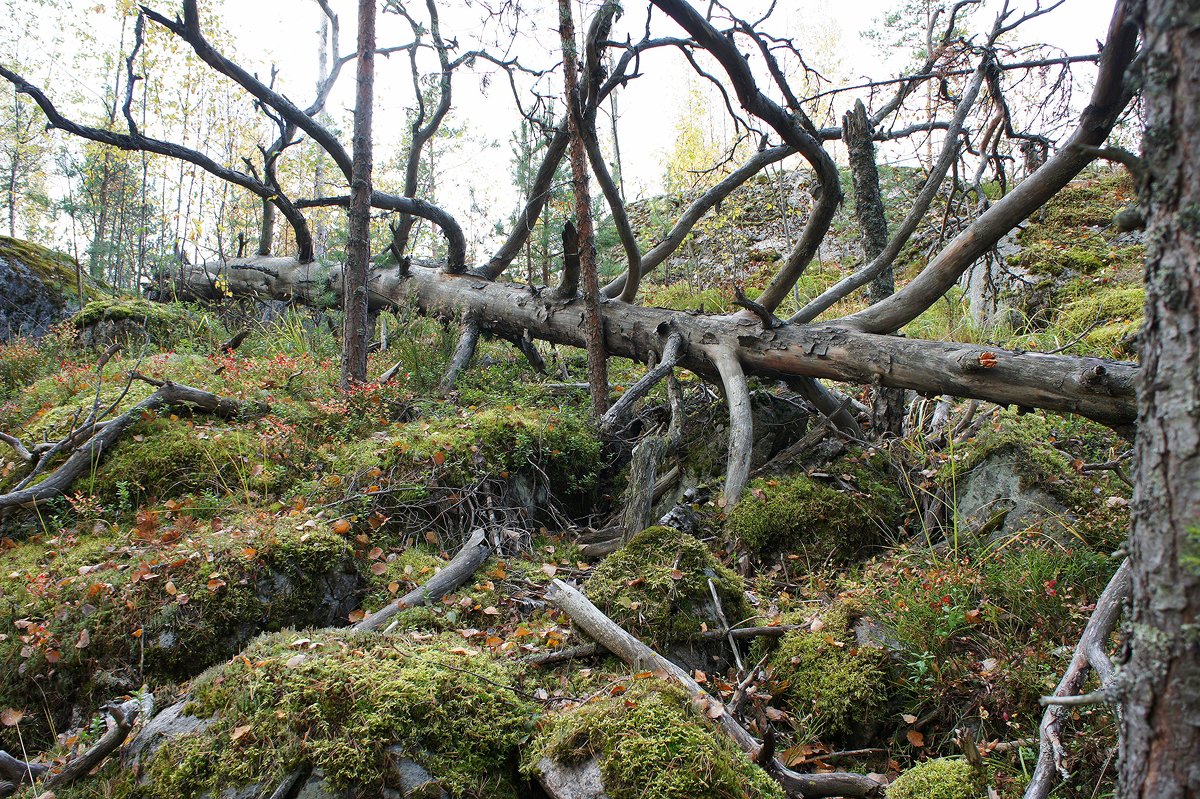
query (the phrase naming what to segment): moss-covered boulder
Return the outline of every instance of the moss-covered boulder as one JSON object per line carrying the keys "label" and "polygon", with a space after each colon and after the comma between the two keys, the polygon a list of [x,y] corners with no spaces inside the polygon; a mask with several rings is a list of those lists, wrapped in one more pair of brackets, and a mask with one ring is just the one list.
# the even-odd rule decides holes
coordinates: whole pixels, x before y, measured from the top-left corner
{"label": "moss-covered boulder", "polygon": [[709,586],[710,579],[715,587],[727,619],[732,625],[753,617],[741,578],[719,562],[704,543],[673,528],[658,526],[645,529],[607,558],[595,569],[584,586],[589,599],[625,628],[651,645],[664,648],[694,640],[703,629],[719,629],[720,624]]}
{"label": "moss-covered boulder", "polygon": [[258,500],[285,489],[296,473],[281,463],[269,423],[229,424],[206,418],[186,419],[173,415],[148,414],[144,419],[135,424],[93,473],[79,485],[104,504],[134,507],[150,498],[164,499],[200,495],[216,498],[231,496],[249,500]]}
{"label": "moss-covered boulder", "polygon": [[693,704],[690,698],[679,687],[654,680],[635,680],[627,690],[550,715],[524,756],[525,769],[534,774],[546,768],[545,760],[569,762],[597,760],[605,794],[613,799],[726,799],[734,797],[753,799],[783,799],[782,788],[728,739]]}
{"label": "moss-covered boulder", "polygon": [[451,797],[516,797],[520,745],[533,731],[537,708],[511,688],[517,680],[512,666],[467,646],[457,634],[417,642],[408,636],[325,630],[281,633],[258,639],[237,658],[194,679],[186,714],[213,722],[161,744],[140,764],[144,783],[137,793],[148,799],[191,799],[238,786],[258,785],[267,793],[293,771],[310,766],[334,791],[351,787],[370,795],[402,787],[401,760],[417,764]]}
{"label": "moss-covered boulder", "polygon": [[103,347],[113,343],[129,346],[149,343],[161,349],[170,349],[182,342],[194,340],[205,328],[213,328],[215,324],[202,315],[195,315],[179,304],[152,302],[141,298],[119,297],[106,297],[88,302],[71,320],[77,330],[80,342],[89,346]]}
{"label": "moss-covered boulder", "polygon": [[[326,625],[341,622],[358,606],[367,564],[359,560],[345,537],[314,521],[293,517],[256,516],[200,521],[186,512],[165,513],[143,510],[135,529],[2,542],[4,568],[0,574],[0,706],[25,709],[30,720],[23,733],[27,746],[42,745],[51,725],[66,730],[76,709],[89,713],[101,702],[136,689],[147,681],[156,686],[191,677],[207,666],[229,658],[257,633],[293,625]],[[11,729],[0,729],[0,749],[19,745]]]}
{"label": "moss-covered boulder", "polygon": [[982,534],[999,541],[1021,531],[1034,530],[1073,544],[1081,542],[1100,548],[1116,546],[1127,530],[1128,512],[1123,496],[1129,490],[1110,475],[1080,473],[1076,467],[1088,460],[1109,461],[1111,431],[1095,430],[1093,426],[1036,413],[1019,414],[1002,412],[972,440],[955,448],[937,476],[944,490],[952,497],[951,508],[959,534]]}
{"label": "moss-covered boulder", "polygon": [[[79,307],[77,280],[77,264],[69,256],[26,241],[0,236],[0,284],[3,288],[5,301],[0,304],[0,342],[21,336],[39,337],[46,333],[53,324],[67,317]],[[101,289],[89,279],[83,278],[85,293],[92,297]]]}
{"label": "moss-covered boulder", "polygon": [[857,731],[871,731],[879,724],[888,693],[888,680],[884,665],[886,656],[882,650],[874,647],[858,647],[848,622],[848,611],[844,605],[834,605],[812,621],[807,630],[793,630],[784,635],[769,661],[773,693],[790,715],[793,725],[805,739],[839,740]]}
{"label": "moss-covered boulder", "polygon": [[816,563],[849,559],[886,539],[906,512],[904,496],[880,453],[857,452],[838,459],[826,468],[799,475],[755,480],[751,483],[745,496],[730,512],[726,521],[726,530],[742,547],[754,553],[795,552]]}
{"label": "moss-covered boulder", "polygon": [[926,761],[908,770],[887,787],[887,799],[980,799],[987,795],[976,771],[966,760],[955,758],[940,758]]}

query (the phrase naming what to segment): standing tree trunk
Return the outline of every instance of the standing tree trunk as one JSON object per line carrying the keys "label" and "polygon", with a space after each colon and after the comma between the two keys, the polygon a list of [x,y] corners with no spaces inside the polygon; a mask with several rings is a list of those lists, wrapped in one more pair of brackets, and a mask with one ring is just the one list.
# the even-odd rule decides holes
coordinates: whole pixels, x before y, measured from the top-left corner
{"label": "standing tree trunk", "polygon": [[1141,190],[1149,221],[1146,267],[1147,299],[1143,334],[1137,436],[1137,471],[1130,550],[1133,594],[1129,661],[1124,670],[1120,781],[1122,797],[1165,799],[1200,797],[1200,391],[1200,95],[1200,20],[1196,0],[1147,0],[1142,13],[1147,54],[1144,91],[1148,118],[1144,144],[1148,172]]}
{"label": "standing tree trunk", "polygon": [[[885,210],[880,191],[879,177],[872,140],[872,129],[863,103],[860,99],[843,118],[843,139],[847,147],[853,183],[856,219],[862,231],[864,262],[871,263],[888,245],[888,232]],[[905,413],[903,389],[886,388],[878,384],[873,390],[872,429],[876,436],[887,434],[902,435]],[[894,294],[895,289],[893,265],[888,264],[872,282],[869,289],[869,302],[874,303]]]}
{"label": "standing tree trunk", "polygon": [[357,70],[358,85],[353,130],[352,170],[346,266],[344,273],[343,308],[344,312],[343,345],[340,382],[343,388],[366,381],[369,327],[367,280],[370,257],[370,223],[372,184],[372,120],[376,0],[359,0]]}
{"label": "standing tree trunk", "polygon": [[577,67],[578,61],[570,0],[559,0],[560,18],[560,29],[564,58],[565,89],[571,135],[570,148],[577,222],[580,275],[582,279],[590,388],[594,417],[599,419],[607,409],[608,397],[607,367],[601,316],[599,310],[599,289],[595,257],[594,229],[591,208],[587,159],[582,129],[585,122],[577,84]]}

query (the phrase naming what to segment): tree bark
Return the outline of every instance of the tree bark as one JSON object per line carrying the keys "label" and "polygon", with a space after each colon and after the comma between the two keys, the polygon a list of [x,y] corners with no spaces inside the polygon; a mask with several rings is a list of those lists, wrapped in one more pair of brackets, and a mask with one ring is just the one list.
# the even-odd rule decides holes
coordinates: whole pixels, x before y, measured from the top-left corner
{"label": "tree bark", "polygon": [[579,268],[583,289],[585,340],[588,362],[593,416],[598,419],[606,412],[608,403],[607,355],[604,348],[603,319],[599,311],[599,289],[595,258],[594,226],[592,216],[586,148],[584,142],[584,110],[577,83],[578,59],[570,0],[559,0],[559,20],[562,45],[566,102],[569,110],[570,142],[569,151],[572,169],[577,224]]}
{"label": "tree bark", "polygon": [[[860,99],[843,118],[843,139],[847,147],[855,200],[855,216],[861,230],[864,260],[872,263],[888,245],[888,227],[884,205],[880,190],[879,177],[872,140],[873,131],[863,103]],[[899,436],[903,434],[905,390],[875,386],[873,393],[872,416],[872,431],[877,436],[888,434]],[[892,295],[895,290],[893,262],[889,261],[870,284],[868,296],[872,304]]]}
{"label": "tree bark", "polygon": [[340,383],[343,389],[366,381],[369,321],[367,287],[370,258],[370,216],[372,193],[372,131],[376,0],[359,0],[357,70],[358,84],[353,130],[353,149],[346,267],[343,276],[343,346]]}
{"label": "tree bark", "polygon": [[1148,174],[1142,185],[1142,205],[1148,210],[1147,291],[1136,449],[1137,459],[1130,552],[1133,591],[1130,659],[1124,670],[1120,779],[1121,797],[1167,799],[1200,796],[1200,486],[1200,272],[1200,13],[1194,0],[1147,0],[1142,11],[1147,54],[1145,93],[1148,120],[1144,143]]}

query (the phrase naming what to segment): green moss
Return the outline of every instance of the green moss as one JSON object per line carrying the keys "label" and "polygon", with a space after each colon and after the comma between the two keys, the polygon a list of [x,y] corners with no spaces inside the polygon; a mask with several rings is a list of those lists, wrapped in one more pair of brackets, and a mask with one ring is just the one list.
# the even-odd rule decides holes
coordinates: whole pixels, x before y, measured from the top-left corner
{"label": "green moss", "polygon": [[902,495],[894,480],[887,472],[882,457],[862,452],[839,459],[823,471],[824,477],[801,475],[785,478],[756,480],[750,484],[747,494],[728,515],[725,529],[750,551],[763,554],[779,551],[803,552],[813,562],[848,558],[877,543],[895,526],[904,511]]}
{"label": "green moss", "polygon": [[752,617],[753,613],[746,599],[742,579],[720,563],[702,542],[673,528],[660,526],[647,528],[602,562],[587,580],[585,590],[589,598],[617,622],[648,642],[661,646],[694,638],[701,630],[701,623],[712,625],[715,616],[708,582],[711,576],[727,618],[732,625]]}
{"label": "green moss", "polygon": [[[77,297],[77,264],[69,255],[23,240],[0,236],[0,256],[7,260],[17,261],[25,265],[53,292],[60,296]],[[93,294],[103,288],[84,273],[82,277],[85,291]]]}
{"label": "green moss", "polygon": [[1132,180],[1126,171],[1122,170],[1100,171],[1091,177],[1075,180],[1054,196],[1046,205],[1044,211],[1044,223],[1055,228],[1108,226],[1112,221],[1114,216],[1127,205],[1134,195]]}
{"label": "green moss", "polygon": [[794,725],[808,737],[814,739],[836,738],[860,727],[870,727],[877,722],[887,698],[887,681],[881,650],[870,648],[855,648],[853,635],[849,628],[847,609],[842,605],[835,605],[823,613],[814,625],[818,629],[790,631],[781,640],[770,660],[773,691],[792,716]]}
{"label": "green moss", "polygon": [[974,768],[963,759],[951,758],[941,758],[926,761],[905,772],[887,787],[887,799],[979,799],[986,795]]}
{"label": "green moss", "polygon": [[547,478],[551,492],[564,503],[578,502],[594,490],[600,465],[600,442],[584,415],[571,409],[545,410],[508,406],[500,408],[466,409],[459,415],[447,418],[416,421],[400,427],[381,454],[381,465],[385,468],[399,467],[406,470],[432,471],[437,481],[445,485],[465,486],[484,476],[504,478],[535,465]]}
{"label": "green moss", "polygon": [[[116,530],[76,537],[33,538],[11,546],[2,554],[5,565],[0,582],[0,706],[30,709],[47,705],[54,724],[63,724],[73,705],[88,708],[143,683],[181,680],[233,655],[252,634],[296,624],[330,623],[331,603],[351,599],[359,583],[350,546],[344,537],[295,517],[256,514],[204,525],[186,514],[144,511],[138,529],[125,534]],[[26,742],[36,745],[48,736],[47,714],[29,713],[33,726],[24,730]],[[15,744],[6,728],[0,731],[0,748]]]}
{"label": "green moss", "polygon": [[633,683],[625,693],[574,707],[549,717],[524,758],[525,768],[532,773],[543,756],[571,762],[590,757],[597,758],[606,794],[614,799],[731,799],[737,797],[783,799],[782,788],[740,751],[695,709],[690,699],[679,687],[648,679]]}
{"label": "green moss", "polygon": [[228,787],[277,780],[305,762],[322,771],[334,786],[377,791],[389,785],[387,748],[394,745],[429,771],[452,797],[514,797],[518,745],[532,730],[536,708],[506,688],[516,680],[511,666],[464,647],[460,636],[450,636],[417,644],[408,639],[378,634],[322,631],[286,632],[258,639],[236,660],[206,673],[193,682],[193,699],[187,712],[203,717],[218,717],[206,730],[167,742],[145,765],[146,797],[196,797]]}
{"label": "green moss", "polygon": [[136,423],[116,446],[91,478],[86,478],[80,485],[104,502],[122,502],[133,508],[147,497],[181,497],[191,493],[209,492],[216,495],[258,496],[282,489],[288,476],[288,469],[273,460],[253,427],[202,422],[197,424],[188,420],[155,416]]}
{"label": "green moss", "polygon": [[88,302],[71,320],[76,328],[85,331],[101,323],[115,323],[110,334],[106,334],[99,339],[83,339],[89,343],[98,344],[114,341],[135,344],[147,341],[163,349],[169,349],[188,341],[206,331],[211,333],[215,325],[205,314],[195,315],[183,306],[175,303],[158,303],[139,298],[119,297],[107,297]]}
{"label": "green moss", "polygon": [[[974,439],[954,449],[951,459],[939,471],[938,480],[949,487],[985,461],[997,457],[1009,457],[1023,488],[1037,488],[1045,491],[1069,509],[1088,508],[1095,504],[1095,480],[1076,472],[1069,456],[1053,444],[1064,439],[1065,421],[1037,413],[1020,414],[1007,410],[1000,413],[993,424],[987,427]],[[1105,509],[1091,508],[1094,512],[1107,518],[1111,515]]]}
{"label": "green moss", "polygon": [[[445,561],[416,547],[409,547],[389,560],[379,559],[363,569],[368,586],[368,592],[363,601],[363,607],[375,610],[411,589],[425,582],[435,574],[438,569],[445,565]],[[419,613],[414,615],[411,621],[420,627],[429,627],[435,621]],[[393,591],[389,586],[397,586]]]}

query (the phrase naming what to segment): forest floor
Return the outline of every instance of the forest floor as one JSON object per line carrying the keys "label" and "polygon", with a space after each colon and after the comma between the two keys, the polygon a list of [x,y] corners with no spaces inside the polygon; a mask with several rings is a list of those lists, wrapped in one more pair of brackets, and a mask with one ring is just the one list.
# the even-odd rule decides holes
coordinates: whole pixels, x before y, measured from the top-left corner
{"label": "forest floor", "polygon": [[[29,445],[63,438],[95,407],[129,408],[155,390],[132,372],[261,405],[258,412],[227,420],[174,408],[149,411],[60,500],[0,517],[0,748],[21,759],[62,764],[105,734],[103,703],[132,698],[156,709],[163,727],[57,797],[170,797],[298,795],[309,787],[340,795],[544,796],[536,778],[554,763],[595,762],[609,797],[780,796],[779,787],[720,732],[718,723],[659,671],[634,668],[596,648],[546,593],[555,578],[576,586],[611,619],[679,664],[795,771],[851,771],[875,775],[894,797],[1020,797],[1038,758],[1039,697],[1053,692],[1097,599],[1118,566],[1128,527],[1128,442],[1088,420],[913,397],[905,437],[865,443],[812,433],[821,421],[776,385],[756,385],[756,478],[736,508],[719,500],[725,403],[705,383],[683,374],[682,440],[661,466],[655,517],[676,508],[689,531],[651,526],[602,559],[587,544],[618,521],[636,437],[670,421],[666,389],[655,390],[617,440],[601,440],[589,419],[583,354],[545,349],[550,375],[537,374],[509,343],[486,342],[450,397],[435,393],[457,331],[401,310],[386,316],[388,347],[371,354],[372,384],[337,390],[338,343],[325,314],[284,308],[265,321],[258,306],[151,305],[130,298],[96,302],[37,342],[0,344],[0,429]],[[1003,311],[985,324],[957,294],[912,324],[922,336],[1127,358],[1140,321],[1139,246],[1109,229],[1129,187],[1106,173],[1077,183],[1019,235]],[[1100,705],[1072,708],[1063,730],[1070,778],[1053,797],[1111,796],[1116,734],[1112,711]],[[492,553],[469,581],[430,605],[399,612],[388,632],[355,632],[350,626],[436,575],[477,527],[486,529]],[[648,303],[695,307],[717,279],[701,264],[652,289]],[[24,479],[27,464],[0,450],[0,494]],[[615,396],[640,376],[640,366],[615,358],[610,371]],[[728,202],[723,214],[763,207],[753,194]],[[123,348],[98,370],[98,349],[115,340]],[[219,349],[239,329],[250,333],[235,351]],[[922,261],[920,237],[905,258],[912,269]],[[700,228],[693,251],[714,247]],[[743,223],[745,242],[768,239]],[[729,630],[766,628],[739,639]]]}

